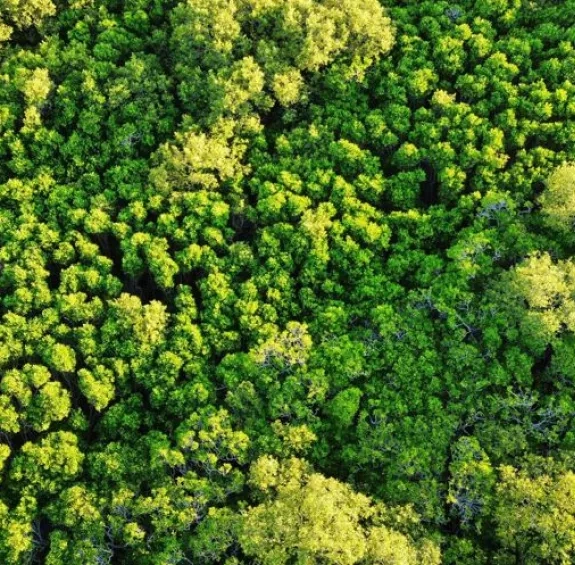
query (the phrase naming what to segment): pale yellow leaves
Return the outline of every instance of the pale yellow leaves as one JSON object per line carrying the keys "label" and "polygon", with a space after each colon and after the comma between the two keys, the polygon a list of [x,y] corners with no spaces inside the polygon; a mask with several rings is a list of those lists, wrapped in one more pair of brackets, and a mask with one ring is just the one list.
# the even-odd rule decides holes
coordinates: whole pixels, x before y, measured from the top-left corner
{"label": "pale yellow leaves", "polygon": [[500,304],[505,306],[509,321],[515,319],[525,344],[537,350],[544,348],[560,332],[564,330],[575,331],[575,265],[570,261],[553,261],[547,252],[530,256],[504,275],[500,284],[497,299]]}
{"label": "pale yellow leaves", "polygon": [[563,231],[568,231],[572,230],[575,222],[575,165],[571,164],[565,164],[554,171],[548,180],[546,189],[539,200],[542,207],[542,213],[550,226]]}
{"label": "pale yellow leaves", "polygon": [[34,25],[38,26],[43,19],[56,13],[56,6],[49,0],[0,0],[0,14],[10,23],[21,29]]}
{"label": "pale yellow leaves", "polygon": [[[372,503],[370,498],[353,490],[349,485],[316,472],[302,459],[292,458],[282,462],[264,455],[251,466],[250,483],[263,494],[265,500],[260,504],[250,508],[244,513],[240,541],[243,551],[265,565],[282,565],[289,562],[303,565],[321,563],[343,565],[352,565],[356,563],[390,565],[436,565],[440,563],[439,547],[429,540],[415,541],[412,537],[385,525],[385,514],[394,512]],[[406,509],[398,509],[398,524]]]}

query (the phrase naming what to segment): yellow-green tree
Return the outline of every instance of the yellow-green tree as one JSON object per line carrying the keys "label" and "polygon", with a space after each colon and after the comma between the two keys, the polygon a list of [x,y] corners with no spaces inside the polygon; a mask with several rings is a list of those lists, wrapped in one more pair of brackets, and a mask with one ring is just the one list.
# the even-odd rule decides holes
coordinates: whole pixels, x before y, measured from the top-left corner
{"label": "yellow-green tree", "polygon": [[[428,540],[416,542],[409,536],[384,523],[382,516],[390,512],[375,505],[370,498],[353,490],[350,486],[335,479],[326,477],[314,471],[305,461],[295,458],[282,462],[270,457],[261,457],[251,468],[250,479],[253,486],[260,490],[263,501],[259,505],[251,507],[244,513],[240,539],[243,552],[265,565],[280,565],[290,562],[301,564],[330,563],[341,565],[351,565],[357,563],[376,563],[392,565],[409,564],[437,565],[440,560],[438,548]],[[398,514],[403,514],[407,521],[417,522],[417,517],[407,509],[398,509]]]}
{"label": "yellow-green tree", "polygon": [[575,473],[569,470],[556,473],[534,473],[524,469],[520,470],[505,465],[501,470],[501,481],[497,487],[497,502],[494,515],[497,526],[496,535],[503,548],[502,554],[512,554],[514,561],[501,561],[507,563],[522,563],[526,565],[535,565],[543,563],[569,565],[575,558]]}
{"label": "yellow-green tree", "polygon": [[551,226],[562,231],[569,231],[573,230],[575,219],[575,165],[569,163],[558,167],[549,177],[547,181],[545,190],[539,199],[541,206],[541,211],[544,216],[547,223]]}
{"label": "yellow-green tree", "polygon": [[501,283],[497,285],[497,308],[506,313],[507,332],[514,334],[528,347],[540,353],[562,330],[574,331],[575,327],[575,265],[570,261],[553,261],[548,253],[533,254],[503,275]]}

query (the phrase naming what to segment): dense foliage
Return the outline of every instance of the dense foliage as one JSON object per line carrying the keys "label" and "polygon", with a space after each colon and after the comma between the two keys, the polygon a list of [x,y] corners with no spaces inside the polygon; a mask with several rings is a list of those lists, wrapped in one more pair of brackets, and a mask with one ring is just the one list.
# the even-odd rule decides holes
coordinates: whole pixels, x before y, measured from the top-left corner
{"label": "dense foliage", "polygon": [[0,0],[0,563],[62,565],[290,564],[471,565],[568,565],[575,556],[575,0],[261,0]]}

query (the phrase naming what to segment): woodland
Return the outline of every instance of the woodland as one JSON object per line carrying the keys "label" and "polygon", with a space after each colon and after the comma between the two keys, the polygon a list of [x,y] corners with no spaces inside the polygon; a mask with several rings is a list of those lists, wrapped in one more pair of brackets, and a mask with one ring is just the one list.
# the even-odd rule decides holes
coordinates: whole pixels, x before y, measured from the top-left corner
{"label": "woodland", "polygon": [[4,565],[570,565],[575,558],[575,0],[0,0],[0,563]]}

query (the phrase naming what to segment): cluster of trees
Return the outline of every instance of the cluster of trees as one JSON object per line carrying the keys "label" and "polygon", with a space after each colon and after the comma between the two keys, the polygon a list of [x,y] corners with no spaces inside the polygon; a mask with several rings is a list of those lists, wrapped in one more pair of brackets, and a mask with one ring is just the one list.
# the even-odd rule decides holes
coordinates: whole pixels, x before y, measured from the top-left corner
{"label": "cluster of trees", "polygon": [[498,565],[570,564],[575,558],[575,1],[515,0],[207,0],[0,0],[0,562],[10,565],[175,564]]}

